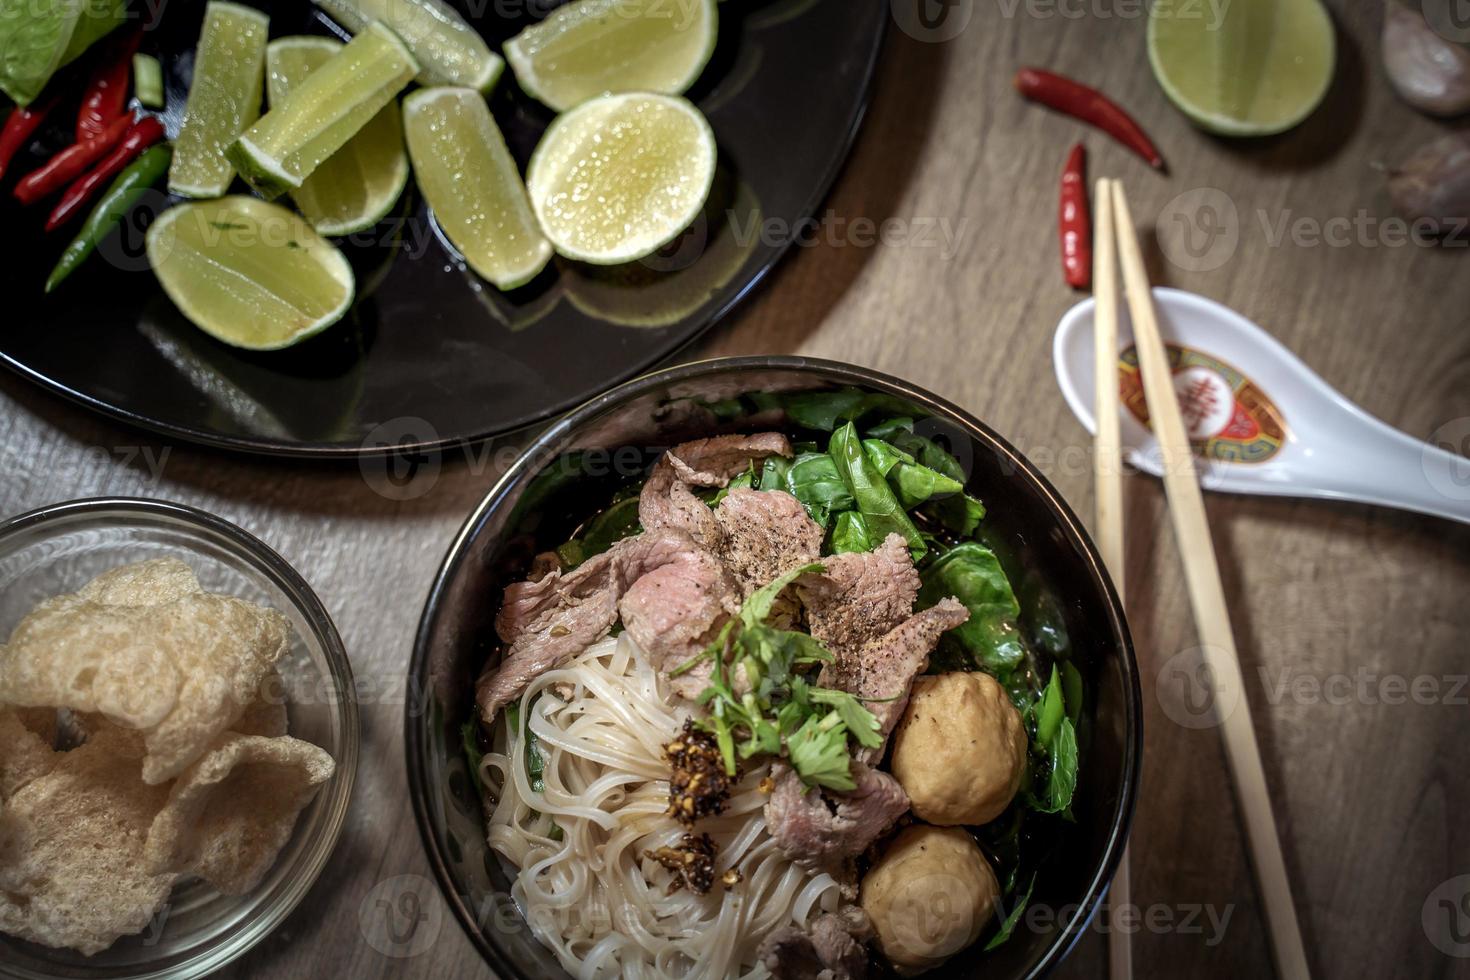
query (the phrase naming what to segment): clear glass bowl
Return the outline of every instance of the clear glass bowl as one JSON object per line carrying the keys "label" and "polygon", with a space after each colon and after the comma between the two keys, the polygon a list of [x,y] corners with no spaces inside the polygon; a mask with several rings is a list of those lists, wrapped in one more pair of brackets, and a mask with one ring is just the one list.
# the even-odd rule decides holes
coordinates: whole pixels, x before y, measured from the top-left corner
{"label": "clear glass bowl", "polygon": [[328,860],[344,824],[359,755],[360,730],[351,669],[339,635],[323,606],[302,578],[268,546],[236,526],[191,507],[154,500],[107,498],[75,501],[42,508],[0,524],[0,637],[8,637],[21,618],[43,598],[76,590],[109,568],[149,558],[176,556],[192,567],[204,588],[268,605],[289,617],[293,627],[292,647],[278,665],[287,698],[291,735],[323,747],[336,760],[336,773],[299,817],[292,836],[261,883],[249,895],[224,897],[198,879],[180,880],[173,890],[162,930],[124,938],[95,956],[40,946],[0,934],[0,978],[166,978],[203,976],[241,955],[283,921],[307,893]]}

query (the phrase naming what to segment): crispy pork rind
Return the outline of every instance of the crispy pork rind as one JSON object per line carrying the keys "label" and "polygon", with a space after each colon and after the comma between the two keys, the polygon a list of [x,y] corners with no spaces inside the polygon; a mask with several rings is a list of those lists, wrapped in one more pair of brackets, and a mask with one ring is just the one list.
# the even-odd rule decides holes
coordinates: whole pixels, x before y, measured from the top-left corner
{"label": "crispy pork rind", "polygon": [[0,931],[52,947],[70,947],[90,956],[108,947],[119,938],[145,930],[167,899],[175,876],[146,871],[144,853],[150,826],[168,798],[168,787],[147,785],[141,780],[140,762],[114,756],[100,740],[59,755],[51,771],[27,783],[6,802],[0,844]]}
{"label": "crispy pork rind", "polygon": [[202,593],[203,589],[189,566],[177,558],[162,558],[143,561],[113,569],[92,580],[77,593],[78,598],[106,605],[129,606],[155,606],[175,601],[187,595]]}
{"label": "crispy pork rind", "polygon": [[23,831],[23,826],[19,818],[0,802],[0,869],[19,859],[20,836]]}
{"label": "crispy pork rind", "polygon": [[104,715],[119,726],[143,732],[147,748],[142,777],[151,785],[176,777],[238,719],[289,642],[289,623],[281,614],[237,598],[201,592],[189,569],[177,560],[162,559],[114,569],[75,594],[59,596],[41,604],[20,623],[0,657],[0,701],[20,705],[58,707]]}
{"label": "crispy pork rind", "polygon": [[0,803],[3,803],[30,782],[50,772],[55,766],[59,755],[42,735],[26,724],[21,713],[13,709],[0,706]]}
{"label": "crispy pork rind", "polygon": [[149,831],[146,858],[148,870],[158,873],[195,874],[228,895],[246,894],[257,885],[288,840],[298,816],[336,769],[331,756],[315,745],[289,737],[267,737],[226,734],[212,750],[176,780],[168,801]]}

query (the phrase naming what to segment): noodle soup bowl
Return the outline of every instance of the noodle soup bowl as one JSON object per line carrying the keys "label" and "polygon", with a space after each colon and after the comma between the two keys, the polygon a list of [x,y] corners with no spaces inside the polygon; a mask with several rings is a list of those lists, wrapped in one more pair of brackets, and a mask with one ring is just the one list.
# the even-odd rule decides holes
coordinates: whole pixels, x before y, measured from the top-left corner
{"label": "noodle soup bowl", "polygon": [[915,431],[947,447],[967,472],[966,490],[986,503],[986,539],[1003,561],[1022,607],[1021,628],[1078,666],[1087,692],[1078,725],[1081,760],[1071,831],[1026,845],[1049,851],[1033,886],[1030,914],[1022,916],[1005,944],[983,952],[984,938],[927,975],[938,978],[969,976],[980,966],[989,978],[1037,977],[1061,961],[1091,920],[1124,848],[1136,793],[1142,740],[1138,670],[1118,597],[1079,519],[1035,467],[990,428],[956,405],[901,380],[849,365],[804,357],[725,358],[669,368],[617,387],[569,414],[538,437],[487,494],[454,541],[429,595],[419,626],[408,681],[412,697],[404,719],[407,766],[415,812],[431,865],[452,910],[491,969],[499,976],[536,980],[567,977],[554,955],[538,941],[511,897],[512,871],[486,843],[487,822],[464,733],[474,733],[474,683],[486,663],[499,656],[493,621],[505,587],[527,577],[534,555],[557,547],[619,491],[638,485],[660,452],[682,441],[725,433],[781,430],[798,438],[831,401],[811,394],[841,391],[845,399],[916,419]]}

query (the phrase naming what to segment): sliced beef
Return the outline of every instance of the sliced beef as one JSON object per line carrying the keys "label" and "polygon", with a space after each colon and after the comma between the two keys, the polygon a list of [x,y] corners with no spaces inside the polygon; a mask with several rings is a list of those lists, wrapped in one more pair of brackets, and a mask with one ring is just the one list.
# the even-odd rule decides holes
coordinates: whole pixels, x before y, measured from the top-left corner
{"label": "sliced beef", "polygon": [[837,912],[823,914],[813,921],[808,931],[793,925],[776,929],[761,943],[758,958],[777,980],[862,980],[870,975],[870,962],[866,947],[873,937],[872,922],[859,906],[847,905]]}
{"label": "sliced beef", "polygon": [[852,769],[856,788],[848,794],[814,788],[808,789],[794,770],[782,763],[773,770],[775,785],[763,811],[767,827],[786,856],[828,872],[850,884],[853,860],[888,830],[909,808],[909,801],[901,786],[892,776],[855,762]]}
{"label": "sliced beef", "polygon": [[[705,551],[691,549],[633,582],[618,604],[624,627],[662,673],[670,671],[704,649],[727,617],[739,610],[739,592],[723,564]],[[672,689],[683,696],[696,696],[707,685],[708,673],[690,673],[671,680]]]}
{"label": "sliced beef", "polygon": [[782,491],[764,491],[736,488],[726,495],[714,512],[723,541],[720,556],[733,573],[745,597],[790,569],[818,559],[824,532],[795,497]]}
{"label": "sliced beef", "polygon": [[639,515],[641,525],[648,530],[669,528],[683,531],[708,550],[718,552],[721,541],[721,531],[710,508],[692,491],[691,487],[722,487],[752,462],[773,455],[792,456],[789,440],[778,432],[747,435],[720,436],[683,443],[665,452],[655,465],[640,494]]}
{"label": "sliced beef", "polygon": [[476,694],[483,719],[488,725],[503,706],[521,695],[535,677],[566,662],[606,634],[618,617],[618,603],[631,585],[649,573],[699,551],[686,535],[664,530],[624,539],[565,575],[555,570],[538,580],[519,583],[506,588],[504,603],[496,619],[497,632],[508,647],[498,665],[481,675]]}
{"label": "sliced beef", "polygon": [[[807,609],[811,633],[841,661],[856,655],[869,640],[883,635],[909,617],[920,586],[920,577],[914,566],[904,539],[899,534],[890,534],[878,548],[870,552],[841,554],[824,560],[826,572],[805,577],[798,582],[798,592]],[[834,686],[824,678],[825,686]]]}
{"label": "sliced beef", "polygon": [[[929,657],[943,633],[967,622],[969,610],[953,597],[947,597],[934,606],[913,615],[885,634],[868,641],[855,656],[843,656],[822,670],[822,685],[847,691],[862,699],[880,723],[880,734],[886,739],[901,718],[915,677],[927,669]],[[858,759],[870,762],[882,756],[880,747],[859,751]]]}

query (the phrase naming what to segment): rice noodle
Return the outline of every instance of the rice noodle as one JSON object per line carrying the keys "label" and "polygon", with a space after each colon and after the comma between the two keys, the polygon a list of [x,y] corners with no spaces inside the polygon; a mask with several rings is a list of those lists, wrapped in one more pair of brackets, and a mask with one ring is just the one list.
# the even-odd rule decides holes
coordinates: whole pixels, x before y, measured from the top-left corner
{"label": "rice noodle", "polygon": [[[678,843],[685,829],[666,815],[669,770],[661,749],[681,728],[688,710],[671,706],[655,671],[633,641],[625,634],[596,643],[574,661],[535,680],[519,701],[522,716],[539,739],[545,762],[543,794],[532,792],[521,746],[514,743],[505,712],[496,726],[495,751],[485,755],[480,773],[497,800],[491,816],[487,842],[516,869],[511,896],[537,937],[575,978],[758,978],[770,975],[755,959],[760,942],[772,930],[784,924],[801,924],[839,905],[838,885],[830,875],[811,872],[785,859],[765,827],[759,783],[770,766],[755,767],[732,791],[726,812],[700,821],[695,831],[708,833],[718,846],[715,886],[703,897],[684,889],[667,894],[672,874],[643,852]],[[718,879],[731,866],[739,868],[743,881],[726,891]],[[552,818],[564,834],[561,842],[550,838]]]}

